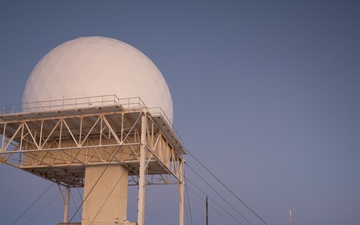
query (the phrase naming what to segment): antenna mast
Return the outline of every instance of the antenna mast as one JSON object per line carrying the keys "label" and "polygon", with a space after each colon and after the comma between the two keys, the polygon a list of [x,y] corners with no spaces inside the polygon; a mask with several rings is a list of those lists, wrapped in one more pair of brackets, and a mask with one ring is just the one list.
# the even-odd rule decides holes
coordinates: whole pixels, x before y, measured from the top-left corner
{"label": "antenna mast", "polygon": [[208,212],[208,196],[206,196],[206,225],[209,225]]}

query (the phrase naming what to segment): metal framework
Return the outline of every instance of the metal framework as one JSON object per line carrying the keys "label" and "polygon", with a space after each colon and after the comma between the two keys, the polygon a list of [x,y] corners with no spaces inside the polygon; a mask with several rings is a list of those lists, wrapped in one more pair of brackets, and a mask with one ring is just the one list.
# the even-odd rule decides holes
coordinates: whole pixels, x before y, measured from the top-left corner
{"label": "metal framework", "polygon": [[[5,114],[0,115],[0,162],[10,165],[67,187],[84,187],[85,168],[87,165],[112,164],[120,164],[129,169],[129,185],[139,185],[139,198],[143,187],[149,184],[162,184],[175,183],[180,184],[180,189],[183,189],[184,177],[183,178],[184,160],[181,154],[187,154],[181,140],[165,116],[159,109],[151,110],[140,104],[136,106],[123,105],[116,101],[109,104],[97,104],[78,107],[61,107],[57,105],[42,111],[30,110],[26,112]],[[183,215],[183,194],[180,192],[180,214]],[[142,216],[137,223],[144,224]],[[142,203],[139,203],[139,208],[143,207]]]}

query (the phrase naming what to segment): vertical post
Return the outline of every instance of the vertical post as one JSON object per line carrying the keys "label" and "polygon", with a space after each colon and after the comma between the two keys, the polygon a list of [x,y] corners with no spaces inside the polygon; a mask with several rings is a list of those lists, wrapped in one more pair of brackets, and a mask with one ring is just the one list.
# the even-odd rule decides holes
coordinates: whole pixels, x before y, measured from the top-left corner
{"label": "vertical post", "polygon": [[146,134],[147,120],[147,116],[146,112],[143,112],[141,120],[141,128],[140,159],[139,176],[138,197],[138,217],[137,219],[138,225],[144,225],[145,219],[145,201],[146,171],[146,157],[147,153],[146,146]]}
{"label": "vertical post", "polygon": [[4,124],[4,125],[2,137],[1,149],[5,152],[6,149],[4,149],[6,137],[5,135],[6,133],[7,123]]}
{"label": "vertical post", "polygon": [[179,215],[179,225],[184,225],[184,182],[185,184],[184,175],[184,160],[181,160],[180,165],[180,174],[179,174],[181,182],[180,180],[179,185],[179,196],[180,200]]}
{"label": "vertical post", "polygon": [[292,213],[290,209],[290,225],[294,224],[293,223],[292,218]]}
{"label": "vertical post", "polygon": [[206,225],[210,224],[207,222],[209,222],[208,215],[208,196],[206,196]]}
{"label": "vertical post", "polygon": [[[24,124],[22,125],[21,134],[21,139],[19,145],[20,143],[19,147],[19,150],[22,150],[22,147],[24,135]],[[21,165],[21,154],[19,154],[18,163],[18,165]]]}
{"label": "vertical post", "polygon": [[66,187],[66,194],[65,198],[64,211],[64,223],[68,223],[68,215],[69,211],[70,197],[70,187]]}

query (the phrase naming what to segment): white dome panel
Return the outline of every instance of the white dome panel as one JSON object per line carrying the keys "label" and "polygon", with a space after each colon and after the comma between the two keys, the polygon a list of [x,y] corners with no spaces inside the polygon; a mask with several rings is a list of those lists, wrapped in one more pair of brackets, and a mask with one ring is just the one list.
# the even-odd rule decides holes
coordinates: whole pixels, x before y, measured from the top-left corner
{"label": "white dome panel", "polygon": [[173,120],[173,113],[172,100],[169,89],[161,73],[151,60],[135,48],[123,42],[114,39],[102,37],[82,37],[66,42],[52,50],[48,54],[44,56],[36,66],[27,81],[23,96],[23,103],[66,99],[108,95],[115,95],[120,98],[125,98],[140,97],[148,108],[159,107],[164,111],[171,123]]}

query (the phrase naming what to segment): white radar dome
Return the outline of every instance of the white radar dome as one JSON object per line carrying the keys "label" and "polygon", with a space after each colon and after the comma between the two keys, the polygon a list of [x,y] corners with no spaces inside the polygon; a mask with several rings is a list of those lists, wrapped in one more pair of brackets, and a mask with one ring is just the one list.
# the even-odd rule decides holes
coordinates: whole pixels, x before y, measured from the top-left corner
{"label": "white radar dome", "polygon": [[46,101],[108,95],[115,95],[119,98],[125,98],[140,97],[148,108],[160,107],[164,112],[172,124],[173,120],[173,111],[172,100],[168,86],[161,73],[151,60],[138,50],[126,43],[111,38],[97,37],[82,37],[66,42],[55,48],[43,57],[33,70],[26,84],[23,95],[23,103]]}

